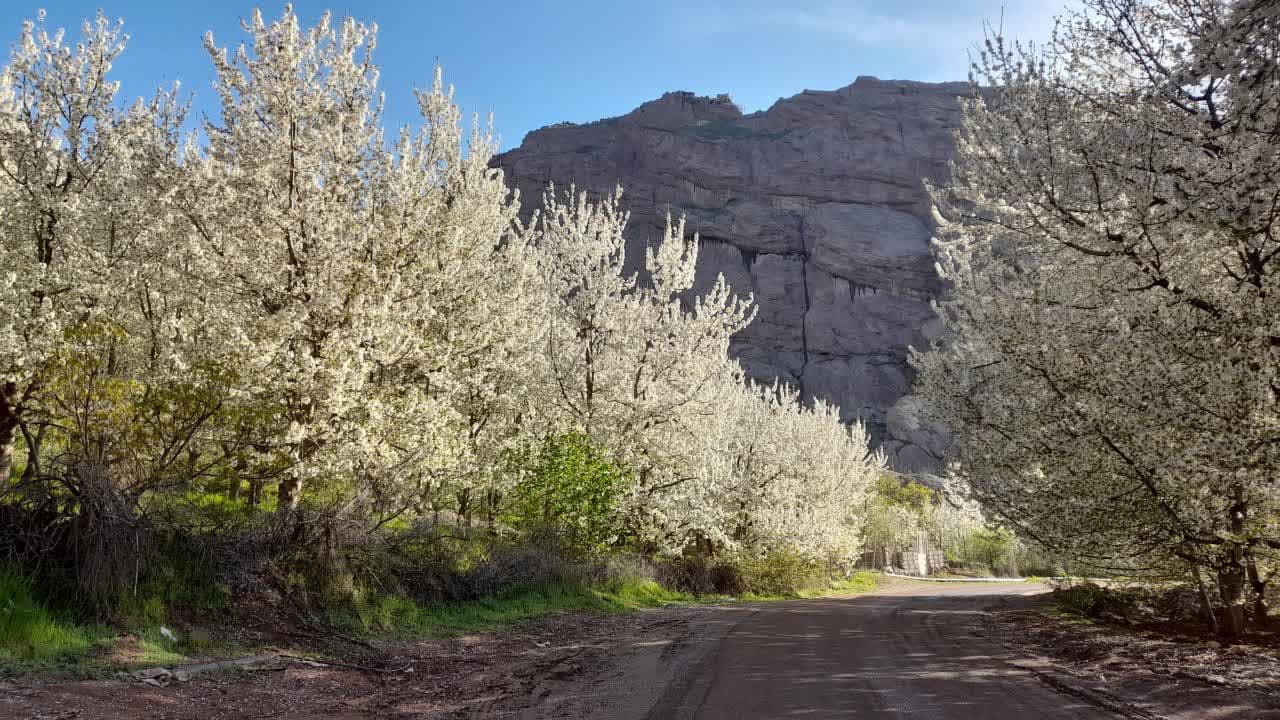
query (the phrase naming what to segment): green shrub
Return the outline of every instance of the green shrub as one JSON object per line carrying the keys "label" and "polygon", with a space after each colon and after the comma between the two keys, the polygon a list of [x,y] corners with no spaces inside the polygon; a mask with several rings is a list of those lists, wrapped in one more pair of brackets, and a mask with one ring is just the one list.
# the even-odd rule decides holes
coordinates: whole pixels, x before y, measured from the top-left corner
{"label": "green shrub", "polygon": [[970,559],[990,568],[996,574],[1018,574],[1018,561],[1020,547],[1014,534],[1006,528],[996,528],[992,529],[982,529],[971,534],[968,542]]}
{"label": "green shrub", "polygon": [[830,588],[837,576],[835,569],[826,563],[790,551],[776,551],[768,554],[715,558],[693,555],[665,562],[658,567],[657,576],[663,585],[697,595],[721,595],[794,596],[806,590]]}
{"label": "green shrub", "polygon": [[793,552],[777,551],[762,556],[740,558],[738,564],[742,592],[755,595],[773,596],[792,595],[804,590],[814,589],[828,585],[833,578],[833,569],[827,564]]}
{"label": "green shrub", "polygon": [[543,528],[553,528],[567,545],[581,551],[595,551],[620,542],[621,530],[615,511],[619,493],[626,485],[627,473],[615,464],[583,434],[572,433],[549,437],[538,452],[530,476],[517,484],[505,521],[514,528],[531,533]]}
{"label": "green shrub", "polygon": [[735,595],[743,592],[743,587],[740,569],[736,563],[729,559],[712,559],[702,555],[692,555],[663,561],[657,565],[656,575],[661,585],[698,596],[715,595]]}
{"label": "green shrub", "polygon": [[487,556],[493,538],[476,531],[439,527],[427,524],[418,524],[405,529],[393,530],[363,545],[350,548],[347,552],[347,566],[352,568],[354,585],[406,596],[423,603],[455,602],[472,599],[478,594],[466,574]]}
{"label": "green shrub", "polygon": [[910,481],[904,483],[894,476],[890,475],[882,475],[877,478],[874,493],[886,503],[907,508],[918,515],[923,515],[937,500],[936,493],[928,487],[918,482]]}
{"label": "green shrub", "polygon": [[485,530],[419,524],[408,528],[389,531],[345,551],[342,573],[301,568],[291,585],[296,600],[342,624],[383,632],[423,625],[418,609],[465,606],[525,594],[535,597],[551,588],[602,588],[653,577],[644,560],[626,555],[599,555],[570,546],[557,529],[539,525],[518,536],[505,536]]}
{"label": "green shrub", "polygon": [[1115,623],[1132,624],[1159,619],[1182,621],[1201,619],[1201,609],[1199,596],[1193,588],[1179,586],[1165,587],[1146,585],[1123,587],[1102,587],[1090,581],[1074,585],[1060,584],[1053,592],[1053,600],[1059,610],[1072,615]]}

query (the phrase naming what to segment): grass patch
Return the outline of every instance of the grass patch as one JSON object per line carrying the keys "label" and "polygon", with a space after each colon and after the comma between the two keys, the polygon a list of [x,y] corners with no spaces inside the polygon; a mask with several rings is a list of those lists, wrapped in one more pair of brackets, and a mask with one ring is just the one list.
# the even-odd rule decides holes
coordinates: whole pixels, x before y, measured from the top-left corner
{"label": "grass patch", "polygon": [[0,569],[0,664],[40,666],[87,654],[93,647],[96,639],[90,629],[59,619],[52,614],[45,605],[37,600],[28,580],[10,571]]}
{"label": "grass patch", "polygon": [[30,675],[71,679],[92,679],[108,677],[116,672],[155,667],[174,667],[192,663],[205,658],[238,656],[249,654],[255,649],[231,642],[203,642],[180,639],[176,642],[167,640],[155,629],[134,633],[126,632],[104,625],[68,625],[78,638],[74,644],[63,644],[54,652],[8,654],[0,649],[0,675]]}
{"label": "grass patch", "polygon": [[766,594],[752,593],[744,595],[741,599],[756,601],[776,601],[792,599],[806,599],[830,597],[841,597],[871,593],[880,586],[880,573],[869,570],[859,570],[848,578],[831,582],[824,587],[803,588],[787,592]]}
{"label": "grass patch", "polygon": [[621,581],[602,588],[591,589],[595,596],[606,604],[608,610],[619,612],[633,611],[640,609],[658,607],[679,603],[694,602],[698,599],[690,594],[671,590],[662,586],[650,579]]}
{"label": "grass patch", "polygon": [[801,591],[800,596],[805,597],[818,597],[834,595],[851,595],[871,593],[879,587],[881,575],[875,571],[867,570],[861,570],[854,573],[851,577],[833,584],[829,589]]}
{"label": "grass patch", "polygon": [[167,639],[159,628],[168,621],[168,608],[162,599],[154,595],[141,595],[120,604],[121,627],[77,623],[51,609],[41,600],[29,581],[12,570],[0,568],[0,674],[45,674],[77,678],[102,676],[117,670],[159,666],[170,667],[188,662],[192,656],[236,655],[245,649],[230,643],[214,641],[198,634],[188,637],[180,633],[176,640]]}
{"label": "grass patch", "polygon": [[[173,667],[204,657],[244,654],[247,649],[199,635],[170,640],[160,632],[160,624],[168,624],[170,603],[176,598],[199,605],[218,605],[219,592],[208,598],[198,579],[179,572],[158,572],[147,592],[119,604],[120,627],[75,624],[42,604],[29,582],[13,572],[0,570],[0,674],[34,673],[71,677],[102,677],[114,671],[160,666]],[[421,604],[403,595],[354,590],[340,612],[330,617],[334,623],[363,636],[393,639],[443,638],[495,630],[554,613],[574,612],[623,613],[675,604],[779,600],[860,594],[876,589],[879,575],[864,570],[845,580],[824,582],[811,589],[751,593],[735,596],[712,593],[702,594],[673,590],[645,576],[624,576],[604,583],[562,582],[518,586],[478,600]],[[770,561],[763,576],[773,580],[779,564]]]}
{"label": "grass patch", "polygon": [[625,612],[696,600],[693,596],[669,590],[650,580],[632,579],[595,587],[578,584],[555,584],[537,588],[515,589],[475,601],[423,606],[404,596],[385,595],[358,602],[354,617],[338,618],[340,623],[371,634],[401,638],[448,637],[496,629],[553,613],[571,611]]}
{"label": "grass patch", "polygon": [[1053,605],[1064,614],[1070,614],[1082,618],[1089,618],[1093,617],[1103,610],[1108,604],[1110,599],[1106,590],[1095,584],[1086,582],[1081,584],[1069,586],[1057,589],[1053,594]]}
{"label": "grass patch", "polygon": [[879,575],[871,571],[859,571],[850,578],[819,588],[772,594],[745,594],[738,598],[722,595],[699,595],[671,590],[649,579],[627,579],[595,587],[578,584],[556,584],[543,587],[518,589],[474,601],[434,605],[421,605],[404,596],[382,595],[357,603],[355,614],[336,619],[339,624],[368,635],[401,639],[454,637],[464,634],[494,630],[553,613],[579,611],[622,613],[683,603],[712,603],[736,600],[767,601],[861,594],[875,590],[879,584]]}
{"label": "grass patch", "polygon": [[1092,625],[1095,623],[1089,618],[1081,615],[1074,611],[1065,609],[1054,605],[1049,605],[1040,610],[1043,614],[1065,623],[1080,625]]}
{"label": "grass patch", "polygon": [[160,636],[157,630],[138,634],[128,635],[106,639],[101,645],[95,656],[87,661],[84,666],[85,671],[91,671],[97,668],[103,669],[157,667],[170,667],[183,664],[189,660],[188,656],[178,651],[179,645]]}

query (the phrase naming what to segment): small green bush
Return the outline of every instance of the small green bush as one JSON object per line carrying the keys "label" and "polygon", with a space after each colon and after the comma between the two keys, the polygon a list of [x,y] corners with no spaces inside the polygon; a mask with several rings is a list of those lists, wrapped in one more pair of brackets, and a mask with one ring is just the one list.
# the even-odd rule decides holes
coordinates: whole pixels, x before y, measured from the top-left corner
{"label": "small green bush", "polygon": [[837,576],[835,569],[826,563],[793,552],[778,551],[759,555],[744,555],[714,559],[699,555],[692,555],[665,562],[657,568],[657,576],[663,585],[698,595],[794,596],[806,590],[823,589],[831,587]]}
{"label": "small green bush", "polygon": [[743,592],[740,569],[731,559],[715,560],[702,555],[691,555],[660,562],[657,567],[656,575],[661,585],[698,596],[715,595],[735,595]]}
{"label": "small green bush", "polygon": [[753,595],[772,596],[794,595],[801,591],[827,586],[833,579],[833,570],[827,564],[793,552],[779,551],[756,557],[741,558],[738,563],[742,592]]}
{"label": "small green bush", "polygon": [[616,465],[582,433],[570,433],[547,438],[536,457],[531,475],[516,486],[512,503],[504,519],[508,525],[529,534],[544,528],[552,528],[565,544],[580,551],[597,551],[620,542],[622,533],[615,510],[619,493],[626,485],[627,473]]}
{"label": "small green bush", "polygon": [[874,491],[877,496],[887,503],[908,508],[917,515],[921,515],[929,508],[938,501],[937,494],[927,486],[914,481],[902,482],[896,476],[888,475],[882,475],[877,478]]}
{"label": "small green bush", "polygon": [[988,528],[972,533],[969,539],[969,554],[971,559],[991,569],[996,574],[1013,575],[1018,573],[1017,563],[1020,548],[1016,538],[1012,532],[1005,528]]}

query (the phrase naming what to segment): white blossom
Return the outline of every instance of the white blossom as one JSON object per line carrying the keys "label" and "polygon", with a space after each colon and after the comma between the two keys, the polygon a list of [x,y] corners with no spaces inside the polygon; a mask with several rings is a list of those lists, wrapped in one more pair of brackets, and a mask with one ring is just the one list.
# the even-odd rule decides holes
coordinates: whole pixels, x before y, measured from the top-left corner
{"label": "white blossom", "polygon": [[933,193],[940,212],[936,254],[951,295],[939,307],[952,333],[933,353],[916,356],[925,389],[955,432],[968,479],[988,509],[1043,545],[1100,566],[1163,573],[1185,562],[1215,568],[1227,603],[1237,607],[1247,564],[1271,563],[1280,544],[1276,394],[1280,312],[1276,299],[1277,189],[1280,185],[1280,72],[1276,66],[1277,19],[1259,2],[1092,0],[1083,12],[1063,18],[1053,41],[1042,51],[992,39],[975,68],[986,87],[964,102],[964,120],[951,182]]}

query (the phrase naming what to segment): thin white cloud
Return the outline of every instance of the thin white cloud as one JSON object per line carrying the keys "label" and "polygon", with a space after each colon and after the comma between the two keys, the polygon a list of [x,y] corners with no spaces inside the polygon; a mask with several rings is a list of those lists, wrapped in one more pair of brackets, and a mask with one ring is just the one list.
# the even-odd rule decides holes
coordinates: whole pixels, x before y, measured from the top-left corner
{"label": "thin white cloud", "polygon": [[785,8],[752,10],[743,7],[714,9],[689,19],[686,28],[700,34],[733,34],[738,32],[767,30],[778,33],[835,36],[860,46],[904,50],[916,50],[930,54],[962,52],[983,40],[983,22],[1001,25],[1006,36],[1026,40],[1040,40],[1048,36],[1054,15],[1061,11],[1062,0],[995,0],[973,3],[903,4],[903,12],[890,14],[859,0],[829,1],[823,2],[796,2]]}

